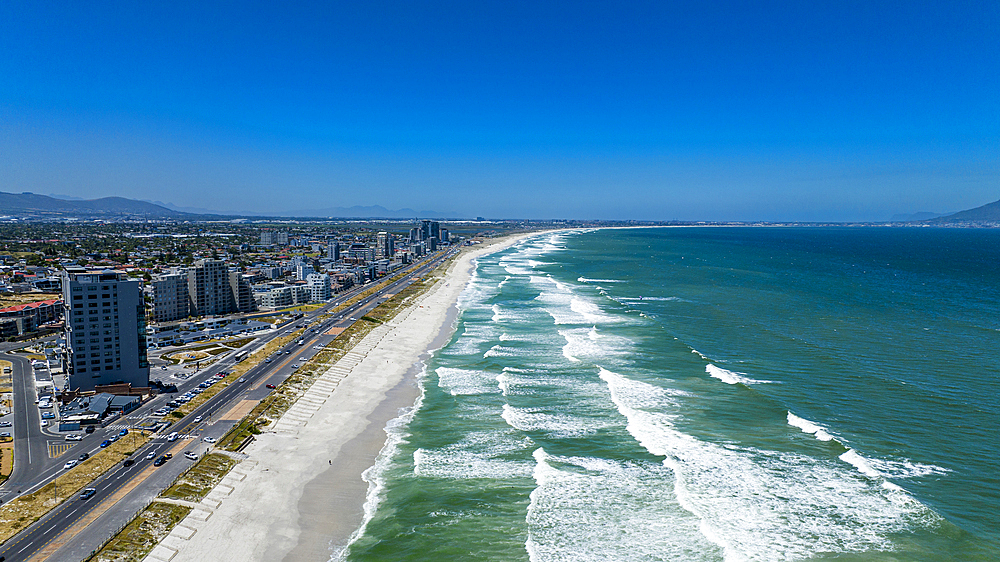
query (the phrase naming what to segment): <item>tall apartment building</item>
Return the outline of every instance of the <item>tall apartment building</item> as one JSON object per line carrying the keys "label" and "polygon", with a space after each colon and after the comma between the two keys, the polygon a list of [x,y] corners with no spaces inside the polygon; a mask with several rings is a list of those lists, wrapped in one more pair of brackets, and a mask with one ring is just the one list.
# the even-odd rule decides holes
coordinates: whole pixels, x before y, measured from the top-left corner
{"label": "tall apartment building", "polygon": [[310,292],[310,302],[325,301],[331,297],[331,280],[329,275],[314,273],[307,276],[307,286]]}
{"label": "tall apartment building", "polygon": [[253,291],[249,277],[238,271],[229,271],[229,281],[230,289],[233,301],[232,306],[236,312],[251,312],[257,309],[256,302],[253,295]]}
{"label": "tall apartment building", "polygon": [[287,246],[289,242],[289,236],[287,231],[281,231],[263,230],[260,234],[260,245],[278,245]]}
{"label": "tall apartment building", "polygon": [[421,240],[426,240],[432,237],[436,238],[440,238],[440,225],[438,221],[423,220],[421,226]]}
{"label": "tall apartment building", "polygon": [[392,236],[386,232],[380,232],[377,234],[376,245],[376,259],[392,259],[394,252],[394,241]]}
{"label": "tall apartment building", "polygon": [[145,309],[139,280],[132,281],[113,271],[88,271],[82,268],[73,268],[63,272],[62,281],[65,312],[66,366],[69,374],[68,381],[70,389],[91,390],[98,385],[117,383],[129,383],[136,387],[146,387],[149,383],[149,366],[147,356]]}
{"label": "tall apartment building", "polygon": [[153,300],[152,307],[152,321],[157,322],[169,322],[187,317],[189,312],[188,285],[188,276],[186,272],[175,271],[155,277],[151,283]]}
{"label": "tall apartment building", "polygon": [[448,230],[444,228],[440,229],[440,239],[439,237],[440,242],[444,242],[445,243],[450,242],[450,234]]}
{"label": "tall apartment building", "polygon": [[337,241],[329,241],[327,248],[327,258],[338,262],[341,258],[340,251],[340,243]]}
{"label": "tall apartment building", "polygon": [[190,306],[190,314],[196,316],[219,315],[234,312],[233,299],[229,278],[229,272],[225,262],[220,260],[202,259],[196,261],[188,270],[187,288]]}

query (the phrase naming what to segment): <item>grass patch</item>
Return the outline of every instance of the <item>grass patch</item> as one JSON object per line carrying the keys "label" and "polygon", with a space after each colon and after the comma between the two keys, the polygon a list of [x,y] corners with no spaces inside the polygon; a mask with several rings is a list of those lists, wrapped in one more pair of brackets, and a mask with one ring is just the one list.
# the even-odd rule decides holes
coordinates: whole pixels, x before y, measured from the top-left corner
{"label": "grass patch", "polygon": [[238,462],[227,455],[216,453],[212,453],[204,456],[186,472],[182,476],[174,485],[163,492],[161,496],[167,498],[197,502],[206,496],[211,490],[229,471]]}
{"label": "grass patch", "polygon": [[148,436],[134,431],[58,477],[54,482],[50,482],[36,491],[0,506],[0,542],[5,541],[25,527],[31,524],[63,501],[75,495],[81,489],[125,458],[148,441]]}
{"label": "grass patch", "polygon": [[191,508],[167,503],[154,502],[142,512],[114,538],[98,552],[85,559],[89,561],[112,562],[137,562],[141,560],[181,521],[190,513]]}

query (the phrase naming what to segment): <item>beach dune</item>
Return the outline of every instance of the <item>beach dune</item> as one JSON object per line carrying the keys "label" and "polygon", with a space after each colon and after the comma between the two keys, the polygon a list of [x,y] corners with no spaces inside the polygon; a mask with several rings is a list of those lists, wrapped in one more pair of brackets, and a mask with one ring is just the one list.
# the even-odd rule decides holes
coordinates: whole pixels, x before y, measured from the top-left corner
{"label": "beach dune", "polygon": [[322,561],[338,555],[363,521],[368,486],[361,474],[373,465],[386,440],[385,425],[414,403],[420,391],[416,380],[429,353],[447,342],[454,328],[457,298],[467,284],[476,258],[509,247],[525,235],[516,235],[489,242],[463,252],[450,266],[444,277],[389,322],[373,330],[357,346],[329,370],[286,414],[245,449],[246,457],[194,511],[146,558],[151,561],[169,559],[173,562],[234,561]]}

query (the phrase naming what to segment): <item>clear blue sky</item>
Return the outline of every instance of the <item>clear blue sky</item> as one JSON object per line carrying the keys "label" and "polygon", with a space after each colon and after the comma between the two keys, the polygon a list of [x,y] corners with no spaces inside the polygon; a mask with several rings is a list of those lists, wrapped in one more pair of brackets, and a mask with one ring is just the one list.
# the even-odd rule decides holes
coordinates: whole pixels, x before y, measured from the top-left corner
{"label": "clear blue sky", "polygon": [[880,220],[898,212],[955,211],[1000,199],[1000,1],[968,2],[821,1],[817,2],[380,2],[56,2],[5,0],[0,3],[0,190],[93,197],[113,195],[228,211],[271,211],[374,204],[495,217],[734,220]]}

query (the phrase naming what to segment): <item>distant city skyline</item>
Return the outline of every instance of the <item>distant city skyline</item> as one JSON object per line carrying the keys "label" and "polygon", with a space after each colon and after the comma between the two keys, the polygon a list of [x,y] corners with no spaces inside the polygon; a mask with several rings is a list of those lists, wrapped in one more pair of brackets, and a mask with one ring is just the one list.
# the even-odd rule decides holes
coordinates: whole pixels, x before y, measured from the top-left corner
{"label": "distant city skyline", "polygon": [[302,4],[288,5],[200,3],[141,5],[123,3],[49,5],[17,0],[0,4],[0,50],[0,190],[85,198],[117,196],[223,212],[276,214],[309,209],[378,205],[494,218],[648,220],[884,220],[901,213],[960,211],[1000,199],[1000,52],[995,46],[1000,5],[988,1],[926,4],[771,3],[765,8],[737,2],[588,4],[550,2]]}

